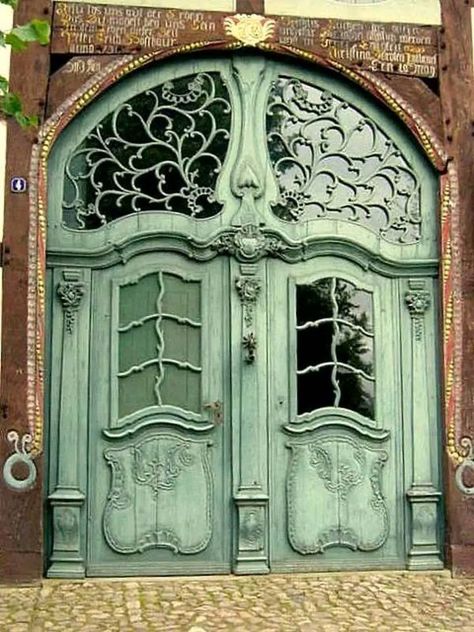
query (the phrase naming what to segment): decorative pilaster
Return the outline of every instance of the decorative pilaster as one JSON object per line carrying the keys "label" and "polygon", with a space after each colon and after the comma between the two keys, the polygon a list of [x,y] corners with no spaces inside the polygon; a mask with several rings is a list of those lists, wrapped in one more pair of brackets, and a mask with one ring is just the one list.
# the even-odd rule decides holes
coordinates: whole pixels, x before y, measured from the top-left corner
{"label": "decorative pilaster", "polygon": [[427,376],[432,373],[427,365],[425,323],[426,313],[431,307],[432,301],[430,293],[426,288],[426,281],[419,279],[408,281],[408,290],[405,294],[405,303],[410,314],[412,325],[411,348],[412,422],[413,443],[412,452],[413,464],[412,483],[407,495],[411,510],[411,539],[409,553],[408,569],[421,570],[439,568],[443,567],[440,557],[438,526],[438,503],[441,495],[433,483],[431,438],[433,434],[432,423],[436,423],[436,418],[430,419],[429,394]]}
{"label": "decorative pilaster", "polygon": [[266,473],[267,466],[265,452],[262,448],[266,441],[264,424],[260,422],[259,416],[265,414],[265,393],[261,389],[262,380],[256,378],[265,366],[265,341],[262,335],[262,349],[258,329],[258,314],[256,310],[262,289],[262,279],[257,274],[257,264],[240,264],[240,276],[235,279],[235,286],[242,306],[240,327],[241,337],[241,354],[237,365],[240,371],[239,450],[239,486],[234,498],[237,509],[237,547],[234,571],[238,574],[268,573],[268,495],[266,491]]}
{"label": "decorative pilaster", "polygon": [[[263,419],[266,414],[266,394],[262,387],[265,362],[265,336],[263,325],[260,335],[258,314],[254,313],[261,291],[262,281],[257,275],[256,261],[278,246],[279,240],[265,234],[262,230],[266,220],[262,198],[264,191],[265,173],[260,156],[250,149],[255,146],[255,139],[264,139],[266,134],[263,118],[246,115],[243,119],[240,144],[231,180],[232,194],[241,202],[231,222],[238,230],[217,245],[217,250],[230,252],[243,262],[240,266],[240,277],[236,279],[236,287],[241,303],[240,323],[235,322],[235,331],[240,333],[240,354],[236,356],[235,373],[235,383],[239,383],[239,391],[236,395],[236,401],[241,401],[236,416],[238,428],[235,438],[238,445],[238,488],[234,497],[238,514],[237,537],[237,547],[234,571],[239,574],[269,573],[267,543],[267,458],[262,447],[266,441],[266,431]],[[260,100],[265,94],[265,62],[264,58],[252,60],[236,58],[233,62],[234,77],[238,84],[242,112],[256,112],[262,107]],[[229,22],[227,28],[235,28]]]}
{"label": "decorative pilaster", "polygon": [[[89,273],[78,270],[62,270],[60,280],[56,286],[56,294],[62,308],[63,316],[63,326],[61,347],[52,351],[61,355],[61,361],[59,375],[52,375],[52,380],[57,378],[59,385],[58,392],[58,462],[57,479],[53,493],[48,496],[52,511],[53,539],[52,563],[47,573],[49,577],[85,577],[84,559],[84,544],[82,536],[85,521],[84,510],[85,496],[81,489],[81,478],[84,474],[82,469],[86,460],[82,457],[87,438],[87,412],[81,408],[87,400],[88,371],[87,367],[88,347],[88,314],[81,320],[82,310],[86,311],[83,301],[86,288],[84,275]],[[54,309],[54,318],[60,318],[60,310]]]}

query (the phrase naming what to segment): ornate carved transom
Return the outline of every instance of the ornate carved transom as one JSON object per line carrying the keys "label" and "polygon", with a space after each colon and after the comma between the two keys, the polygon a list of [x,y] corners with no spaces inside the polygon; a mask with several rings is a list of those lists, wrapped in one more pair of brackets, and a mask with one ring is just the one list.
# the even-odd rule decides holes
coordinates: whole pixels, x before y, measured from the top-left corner
{"label": "ornate carved transom", "polygon": [[345,220],[365,226],[387,241],[400,244],[418,243],[421,237],[420,185],[417,175],[395,144],[374,121],[364,116],[356,107],[327,91],[288,77],[280,77],[272,86],[267,111],[267,131],[270,158],[279,189],[279,199],[273,206],[273,212],[282,220],[293,222],[322,218]]}
{"label": "ornate carved transom", "polygon": [[231,122],[228,90],[219,74],[214,72],[203,72],[169,81],[138,95],[119,105],[94,128],[70,156],[66,164],[63,209],[63,221],[66,226],[78,229],[94,229],[121,217],[143,211],[171,211],[200,219],[217,215],[223,206],[214,198],[216,183],[227,152]]}

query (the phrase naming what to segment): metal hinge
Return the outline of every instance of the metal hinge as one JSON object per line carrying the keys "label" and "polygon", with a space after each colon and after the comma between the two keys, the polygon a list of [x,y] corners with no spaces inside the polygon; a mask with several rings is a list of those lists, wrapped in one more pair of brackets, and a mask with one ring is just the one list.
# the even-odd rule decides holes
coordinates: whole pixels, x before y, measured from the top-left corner
{"label": "metal hinge", "polygon": [[4,241],[0,242],[0,267],[3,267],[9,264],[10,260],[10,246],[6,245]]}

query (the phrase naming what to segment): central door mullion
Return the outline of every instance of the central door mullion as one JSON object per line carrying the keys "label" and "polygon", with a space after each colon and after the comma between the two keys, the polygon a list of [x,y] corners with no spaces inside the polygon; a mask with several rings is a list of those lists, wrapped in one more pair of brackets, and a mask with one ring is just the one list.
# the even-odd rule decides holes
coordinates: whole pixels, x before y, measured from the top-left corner
{"label": "central door mullion", "polygon": [[266,374],[267,359],[265,287],[266,280],[264,263],[252,264],[241,264],[231,261],[231,285],[233,289],[231,296],[231,328],[233,415],[234,497],[237,519],[234,571],[239,574],[268,573],[268,465],[267,442],[267,397]]}

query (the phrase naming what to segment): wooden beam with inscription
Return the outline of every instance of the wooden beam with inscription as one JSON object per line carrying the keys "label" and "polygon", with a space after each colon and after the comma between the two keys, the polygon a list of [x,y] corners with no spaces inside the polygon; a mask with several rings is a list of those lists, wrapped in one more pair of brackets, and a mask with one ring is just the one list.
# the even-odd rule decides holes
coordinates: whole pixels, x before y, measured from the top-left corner
{"label": "wooden beam with inscription", "polygon": [[[235,41],[226,20],[230,15],[220,12],[205,12],[184,10],[87,4],[71,2],[56,2],[53,21],[52,53],[81,55],[141,53],[193,42],[212,41]],[[291,17],[287,16],[262,16],[262,25],[268,26],[268,34],[265,39],[312,52],[343,64],[381,72],[432,78],[438,75],[438,29],[434,27],[403,24],[369,23],[350,21]]]}

